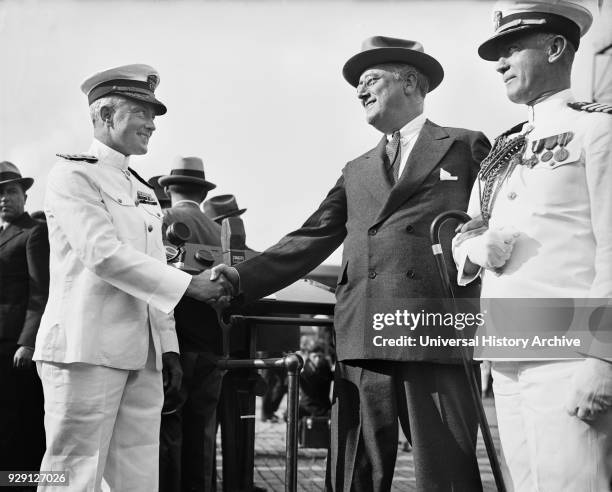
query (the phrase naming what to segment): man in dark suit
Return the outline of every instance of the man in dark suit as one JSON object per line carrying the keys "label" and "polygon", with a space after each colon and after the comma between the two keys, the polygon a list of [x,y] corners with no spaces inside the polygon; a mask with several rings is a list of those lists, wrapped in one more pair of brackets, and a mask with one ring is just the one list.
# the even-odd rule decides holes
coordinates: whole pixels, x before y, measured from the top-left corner
{"label": "man in dark suit", "polygon": [[[452,209],[466,209],[469,194],[481,162],[491,145],[481,132],[437,126],[423,115],[424,97],[442,81],[443,69],[435,59],[425,53],[419,42],[377,36],[364,41],[361,52],[349,59],[343,70],[344,77],[356,89],[368,122],[385,135],[376,147],[345,165],[342,175],[314,214],[301,227],[258,256],[233,268],[217,267],[212,277],[221,272],[241,289],[245,303],[275,291],[305,275],[343,243],[343,258],[336,291],[335,328],[338,362],[335,378],[330,456],[327,465],[327,489],[337,491],[385,491],[391,488],[398,444],[398,419],[413,445],[417,490],[422,491],[477,491],[482,489],[475,453],[477,420],[466,378],[457,353],[437,346],[377,347],[377,336],[386,333],[373,330],[373,316],[403,308],[414,313],[444,313],[443,292],[428,239],[430,223],[439,213]],[[453,326],[429,328],[429,334],[453,337]],[[457,293],[463,297],[478,297],[478,286]],[[452,229],[443,232],[442,244],[450,245]],[[448,246],[445,255],[450,272],[455,272]],[[414,333],[405,328],[397,335]]]}
{"label": "man in dark suit", "polygon": [[6,161],[0,163],[0,470],[38,470],[45,447],[45,437],[43,423],[43,400],[41,384],[32,361],[36,335],[48,296],[49,274],[49,248],[46,223],[32,219],[24,209],[27,191],[33,183],[33,178],[23,178],[15,165]]}
{"label": "man in dark suit", "polygon": [[[183,377],[177,401],[166,401],[162,415],[160,449],[160,492],[200,491],[207,492],[214,490],[215,462],[216,411],[221,389],[222,372],[213,365],[222,354],[222,335],[215,311],[206,304],[184,296],[174,311]],[[200,204],[215,185],[206,180],[202,159],[195,157],[187,157],[179,160],[170,174],[159,178],[159,183],[171,198],[171,207],[165,210],[162,229],[164,237],[167,227],[174,222],[182,222],[190,228],[190,235],[187,242],[221,247],[221,227],[200,210]]]}

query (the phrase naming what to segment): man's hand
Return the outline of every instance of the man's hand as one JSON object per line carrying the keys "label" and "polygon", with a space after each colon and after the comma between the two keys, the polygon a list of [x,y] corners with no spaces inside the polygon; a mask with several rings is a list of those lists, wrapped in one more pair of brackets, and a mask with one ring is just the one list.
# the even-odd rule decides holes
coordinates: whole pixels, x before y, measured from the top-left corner
{"label": "man's hand", "polygon": [[13,359],[13,367],[20,369],[24,369],[29,368],[32,364],[32,359],[34,351],[33,347],[21,346],[16,350]]}
{"label": "man's hand", "polygon": [[174,397],[177,395],[180,389],[183,373],[179,358],[179,354],[175,352],[166,352],[162,354],[163,369],[162,369],[164,393],[166,399]]}
{"label": "man's hand", "polygon": [[215,280],[224,276],[227,281],[231,284],[234,292],[236,295],[239,291],[240,285],[240,277],[238,271],[233,267],[223,264],[219,264],[211,269],[211,275],[210,279]]}
{"label": "man's hand", "polygon": [[[212,268],[210,279],[213,281],[222,280],[229,283],[232,288],[232,292],[234,296],[239,294],[240,288],[240,279],[238,271],[233,267],[224,264],[220,264]],[[209,303],[216,309],[220,310],[228,306],[231,301],[231,296],[222,296],[215,302]]]}
{"label": "man's hand", "polygon": [[454,231],[459,234],[455,238],[453,243],[454,247],[458,246],[462,243],[468,239],[481,235],[488,230],[488,227],[483,220],[481,215],[478,215],[467,222],[457,227]]}
{"label": "man's hand", "polygon": [[590,422],[594,421],[603,413],[612,409],[612,364],[596,359],[590,358],[583,361],[580,367],[574,376],[573,385],[566,403],[566,409],[570,415],[574,416],[586,422]]}
{"label": "man's hand", "polygon": [[498,229],[494,230],[488,229],[480,235],[466,240],[465,245],[467,252],[468,259],[476,265],[490,270],[494,270],[504,266],[511,255],[516,239],[520,234],[514,229]]}
{"label": "man's hand", "polygon": [[216,275],[211,270],[207,270],[197,275],[194,275],[185,293],[188,296],[204,302],[213,303],[218,301],[222,297],[230,298],[235,293],[231,283],[225,277]]}

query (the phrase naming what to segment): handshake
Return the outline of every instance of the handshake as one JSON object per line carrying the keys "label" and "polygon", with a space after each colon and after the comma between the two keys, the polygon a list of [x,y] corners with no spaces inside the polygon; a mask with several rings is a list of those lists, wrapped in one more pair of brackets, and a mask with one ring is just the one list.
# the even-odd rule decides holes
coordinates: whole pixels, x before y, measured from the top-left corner
{"label": "handshake", "polygon": [[216,308],[222,309],[228,306],[232,298],[239,294],[240,288],[240,278],[237,270],[230,266],[223,264],[219,264],[210,270],[206,270],[199,274],[193,276],[187,289],[185,295],[207,303]]}

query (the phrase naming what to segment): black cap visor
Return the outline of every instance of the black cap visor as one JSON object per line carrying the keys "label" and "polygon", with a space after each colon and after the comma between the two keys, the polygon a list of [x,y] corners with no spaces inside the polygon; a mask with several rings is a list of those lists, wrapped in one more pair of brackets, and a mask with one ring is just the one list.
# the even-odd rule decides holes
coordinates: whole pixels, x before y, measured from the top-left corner
{"label": "black cap visor", "polygon": [[156,98],[150,84],[142,81],[120,80],[110,80],[93,88],[88,95],[89,104],[103,97],[114,94],[135,100],[147,102],[154,107],[157,115],[164,115],[167,111],[166,106]]}

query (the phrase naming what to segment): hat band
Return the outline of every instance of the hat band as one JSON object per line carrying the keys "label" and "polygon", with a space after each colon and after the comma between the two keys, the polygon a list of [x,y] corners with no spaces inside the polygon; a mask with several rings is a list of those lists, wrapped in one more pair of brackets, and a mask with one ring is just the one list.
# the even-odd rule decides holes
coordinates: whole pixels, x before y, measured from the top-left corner
{"label": "hat band", "polygon": [[0,172],[0,181],[5,181],[17,179],[23,179],[21,175],[17,173],[8,171],[4,172]]}
{"label": "hat band", "polygon": [[89,104],[92,104],[96,100],[109,94],[114,93],[118,94],[125,93],[129,96],[129,92],[143,94],[149,96],[154,97],[154,92],[148,82],[132,80],[109,80],[97,86],[89,92],[88,97]]}
{"label": "hat band", "polygon": [[529,13],[523,12],[521,13],[511,14],[501,19],[498,27],[496,33],[500,34],[506,31],[522,26],[536,28],[542,31],[563,34],[574,46],[577,50],[580,40],[580,28],[576,23],[565,17],[555,14],[541,13],[537,12]]}
{"label": "hat band", "polygon": [[205,175],[202,171],[185,169],[173,169],[175,170],[171,170],[170,176],[183,176],[196,177],[200,178],[205,179]]}

